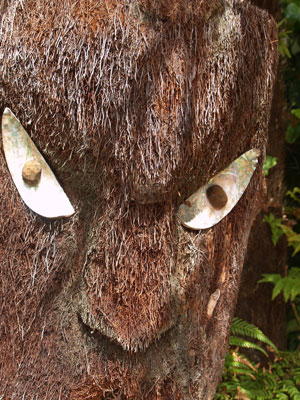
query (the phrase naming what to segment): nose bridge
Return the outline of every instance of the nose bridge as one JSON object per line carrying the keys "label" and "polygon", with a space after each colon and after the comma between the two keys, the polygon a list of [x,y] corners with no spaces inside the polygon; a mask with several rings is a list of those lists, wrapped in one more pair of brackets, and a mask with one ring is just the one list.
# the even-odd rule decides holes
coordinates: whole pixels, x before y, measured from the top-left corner
{"label": "nose bridge", "polygon": [[191,149],[193,141],[189,133],[178,127],[173,127],[173,130],[169,132],[163,132],[164,128],[162,125],[161,131],[157,132],[149,131],[141,137],[131,139],[127,138],[127,145],[121,145],[117,141],[118,153],[115,157],[115,168],[120,176],[120,184],[127,188],[130,198],[139,203],[148,204],[159,202],[166,202],[170,201],[176,197],[180,185],[186,178],[187,172],[192,170],[194,161]]}
{"label": "nose bridge", "polygon": [[[173,244],[175,236],[175,228],[176,220],[175,209],[172,203],[152,204],[140,204],[136,202],[128,200],[122,201],[122,194],[118,193],[114,196],[112,196],[107,206],[102,208],[101,215],[97,214],[92,222],[90,222],[87,233],[88,241],[93,243],[94,253],[99,261],[97,264],[100,269],[104,268],[106,270],[120,275],[122,272],[122,265],[126,265],[131,260],[131,268],[123,272],[130,273],[136,269],[134,265],[152,263],[156,260],[156,256],[165,250],[166,256],[171,256]],[[105,258],[100,261],[101,256]]]}

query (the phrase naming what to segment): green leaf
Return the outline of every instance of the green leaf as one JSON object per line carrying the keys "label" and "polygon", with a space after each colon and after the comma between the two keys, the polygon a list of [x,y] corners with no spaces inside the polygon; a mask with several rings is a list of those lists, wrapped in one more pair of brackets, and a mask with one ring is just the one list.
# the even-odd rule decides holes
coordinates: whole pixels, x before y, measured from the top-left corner
{"label": "green leaf", "polygon": [[278,45],[278,49],[282,57],[287,56],[285,57],[290,58],[292,57],[290,52],[285,41],[285,38],[279,37]]}
{"label": "green leaf", "polygon": [[290,190],[286,192],[286,195],[289,196],[295,201],[300,204],[300,188],[296,187],[295,186],[291,192]]}
{"label": "green leaf", "polygon": [[281,279],[281,275],[279,274],[262,274],[263,278],[264,279],[259,280],[258,283],[269,282],[274,284],[274,285],[279,281],[277,280]]}
{"label": "green leaf", "polygon": [[287,333],[291,333],[300,331],[300,328],[298,323],[296,319],[294,317],[293,319],[289,319],[287,325]]}
{"label": "green leaf", "polygon": [[290,3],[286,8],[285,12],[286,18],[292,22],[300,21],[300,10],[299,6],[295,3]]}
{"label": "green leaf", "polygon": [[263,274],[263,279],[260,280],[259,283],[264,282],[269,282],[274,284],[272,296],[272,301],[282,292],[284,297],[285,302],[292,301],[298,296],[300,295],[300,268],[292,267],[289,271],[287,277],[282,277],[278,274]]}
{"label": "green leaf", "polygon": [[272,294],[272,300],[274,300],[280,293],[282,289],[281,284],[282,286],[282,278],[280,274],[262,274],[263,278],[258,281],[258,283],[273,283],[274,286]]}
{"label": "green leaf", "polygon": [[281,224],[279,225],[286,236],[288,241],[288,246],[290,246],[294,248],[294,252],[293,252],[292,256],[295,256],[300,250],[300,234],[299,234],[294,231],[289,227],[285,225]]}
{"label": "green leaf", "polygon": [[[284,289],[284,278],[281,277],[276,283],[273,290],[272,295],[272,300],[274,300]],[[288,299],[287,300],[285,296],[284,297],[286,303]]]}
{"label": "green leaf", "polygon": [[278,29],[286,22],[286,18],[283,18],[282,20],[277,23],[277,29]]}
{"label": "green leaf", "polygon": [[294,126],[291,124],[288,125],[285,137],[285,139],[287,143],[292,144],[296,142],[300,136],[300,125],[299,123]]}
{"label": "green leaf", "polygon": [[277,162],[277,159],[278,158],[267,155],[266,158],[265,163],[263,165],[263,169],[265,176],[268,176],[269,172],[269,170],[275,166],[276,166]]}
{"label": "green leaf", "polygon": [[296,118],[300,119],[300,108],[295,109],[291,110],[291,114],[295,116],[296,116]]}
{"label": "green leaf", "polygon": [[264,215],[263,220],[263,222],[265,222],[269,224],[271,229],[272,237],[272,241],[274,245],[275,247],[279,239],[283,234],[284,233],[281,227],[282,219],[280,218],[275,218],[275,217],[271,212],[268,217],[268,215]]}

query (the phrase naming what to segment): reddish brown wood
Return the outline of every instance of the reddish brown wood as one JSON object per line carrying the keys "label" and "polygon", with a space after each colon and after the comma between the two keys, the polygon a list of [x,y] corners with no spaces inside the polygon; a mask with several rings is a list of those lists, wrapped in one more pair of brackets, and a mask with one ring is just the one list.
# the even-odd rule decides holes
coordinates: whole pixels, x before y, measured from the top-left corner
{"label": "reddish brown wood", "polygon": [[[257,283],[263,273],[284,273],[286,262],[286,241],[282,238],[275,248],[271,240],[271,232],[269,226],[262,221],[265,214],[273,213],[277,218],[282,217],[283,210],[284,182],[284,172],[285,150],[284,141],[286,125],[284,110],[285,95],[281,68],[279,68],[274,89],[272,107],[269,126],[269,132],[267,150],[267,154],[277,158],[277,166],[271,170],[269,175],[266,179],[267,194],[263,204],[263,210],[256,219],[251,230],[244,267],[236,314],[240,317],[259,326],[268,337],[281,349],[285,349],[286,343],[286,329],[285,304],[282,297],[278,297],[275,301],[271,301],[272,295],[272,285],[268,284],[261,285]],[[256,4],[272,13],[280,21],[278,0],[264,1],[259,0]],[[261,356],[255,353],[257,357]]]}
{"label": "reddish brown wood", "polygon": [[263,157],[244,195],[232,212],[217,225],[202,232],[189,231],[180,225],[176,216],[177,206],[200,186],[250,148],[265,150],[267,126],[277,59],[275,23],[268,15],[242,1],[182,1],[166,2],[96,0],[53,2],[46,0],[23,0],[22,4],[13,3],[4,14],[0,37],[0,109],[8,105],[18,117],[53,169],[76,210],[72,218],[49,221],[35,215],[23,205],[11,181],[2,152],[0,160],[1,201],[0,206],[1,327],[0,334],[0,395],[6,399],[162,399],[212,399],[221,374],[250,227],[259,207],[263,184],[262,167]]}

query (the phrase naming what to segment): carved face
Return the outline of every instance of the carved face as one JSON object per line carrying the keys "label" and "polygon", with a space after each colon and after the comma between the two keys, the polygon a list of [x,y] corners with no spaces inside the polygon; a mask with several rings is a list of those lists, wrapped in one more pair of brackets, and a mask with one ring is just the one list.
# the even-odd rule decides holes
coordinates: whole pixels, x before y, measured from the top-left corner
{"label": "carved face", "polygon": [[224,355],[249,229],[257,208],[256,202],[261,188],[261,157],[257,169],[241,199],[231,212],[212,228],[193,232],[181,225],[177,213],[180,204],[243,153],[255,147],[263,151],[276,53],[271,40],[273,26],[266,16],[254,8],[246,6],[237,11],[229,4],[224,6],[216,2],[211,10],[203,1],[194,20],[179,19],[182,14],[158,15],[145,3],[143,8],[135,2],[87,1],[80,5],[72,1],[54,5],[42,0],[32,3],[28,0],[21,9],[16,2],[8,9],[3,21],[0,43],[0,104],[3,110],[6,105],[15,113],[51,167],[75,209],[71,217],[49,220],[38,216],[24,205],[12,181],[2,153],[0,160],[1,193],[0,216],[1,311],[1,394],[11,397],[66,398],[82,399],[91,398],[195,399],[210,398],[213,394]]}

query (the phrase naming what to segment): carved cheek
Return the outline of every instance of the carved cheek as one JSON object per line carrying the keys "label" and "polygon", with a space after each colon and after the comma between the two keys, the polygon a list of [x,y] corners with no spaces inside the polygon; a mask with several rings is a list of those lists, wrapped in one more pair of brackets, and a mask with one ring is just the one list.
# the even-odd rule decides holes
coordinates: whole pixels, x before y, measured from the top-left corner
{"label": "carved cheek", "polygon": [[[77,225],[75,219],[63,220],[52,222],[45,221],[30,211],[22,202],[7,172],[5,160],[0,156],[0,177],[3,189],[0,205],[1,232],[0,237],[0,247],[1,293],[9,293],[9,296],[2,297],[2,315],[5,320],[4,325],[10,328],[11,335],[7,336],[7,345],[11,344],[10,339],[15,342],[15,346],[22,349],[24,345],[23,335],[31,329],[36,329],[34,324],[37,314],[42,317],[46,311],[54,305],[44,301],[50,293],[55,293],[55,297],[61,290],[71,270],[75,271],[78,253],[78,245],[75,233]],[[28,346],[28,351],[32,347]]]}

